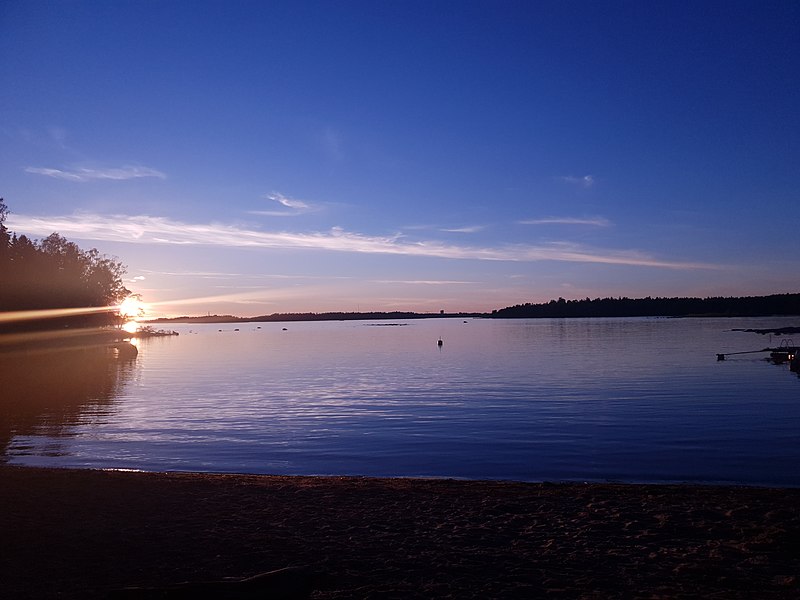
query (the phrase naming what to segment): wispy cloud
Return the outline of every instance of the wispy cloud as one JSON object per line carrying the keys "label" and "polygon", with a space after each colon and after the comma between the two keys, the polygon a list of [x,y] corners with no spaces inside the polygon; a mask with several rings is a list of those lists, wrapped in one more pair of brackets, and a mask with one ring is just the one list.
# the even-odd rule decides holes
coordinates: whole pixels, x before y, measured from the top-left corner
{"label": "wispy cloud", "polygon": [[[289,300],[296,301],[298,294],[310,297],[322,297],[325,293],[329,293],[330,289],[323,285],[313,285],[299,286],[253,288],[224,294],[212,295],[197,297],[181,297],[152,302],[148,302],[149,306],[163,310],[173,307],[181,311],[188,305],[206,305],[221,302],[239,304],[251,304],[270,305]],[[227,289],[236,289],[230,286],[226,286]]]}
{"label": "wispy cloud", "polygon": [[607,227],[611,225],[610,221],[603,217],[586,217],[582,218],[564,217],[548,217],[546,218],[521,220],[517,222],[518,224],[529,225],[543,225],[552,224],[575,225],[584,225],[602,227]]}
{"label": "wispy cloud", "polygon": [[451,228],[443,228],[439,230],[443,232],[460,233],[475,233],[483,230],[485,227],[481,225],[476,225],[472,226],[468,226]]}
{"label": "wispy cloud", "polygon": [[26,167],[25,172],[76,182],[86,182],[100,180],[111,180],[118,181],[150,177],[165,179],[166,175],[162,172],[148,167],[136,166],[125,166],[117,168],[93,169],[89,168],[60,169],[40,167]]}
{"label": "wispy cloud", "polygon": [[473,284],[477,282],[469,281],[446,280],[374,280],[374,283],[385,284],[419,285],[458,285]]}
{"label": "wispy cloud", "polygon": [[274,192],[266,197],[269,199],[275,201],[285,206],[293,209],[304,210],[309,209],[309,205],[305,202],[300,200],[290,198],[283,195],[277,192]]}
{"label": "wispy cloud", "polygon": [[277,203],[289,210],[260,210],[248,211],[248,214],[267,216],[296,216],[319,210],[318,205],[313,205],[305,201],[292,198],[284,195],[278,192],[272,192],[264,197],[268,201]]}
{"label": "wispy cloud", "polygon": [[167,245],[203,245],[248,248],[281,249],[299,249],[453,259],[497,261],[559,261],[653,267],[675,269],[720,268],[710,264],[659,259],[635,250],[612,250],[592,248],[573,243],[559,242],[539,245],[507,244],[493,247],[469,246],[443,243],[435,240],[414,242],[405,240],[401,235],[376,236],[347,231],[339,227],[316,232],[261,231],[220,223],[187,223],[161,217],[120,215],[112,216],[81,213],[72,216],[44,217],[13,215],[9,220],[9,227],[30,235],[47,235],[54,231],[77,239]]}
{"label": "wispy cloud", "polygon": [[596,181],[592,175],[587,174],[583,176],[562,176],[557,179],[567,183],[580,186],[586,188],[592,187]]}
{"label": "wispy cloud", "polygon": [[345,280],[352,279],[348,276],[326,275],[290,274],[256,273],[220,272],[204,271],[159,271],[143,269],[141,271],[150,275],[156,276],[185,277],[205,279],[264,280]]}
{"label": "wispy cloud", "polygon": [[439,225],[429,224],[417,224],[404,226],[401,229],[409,231],[437,231],[451,233],[475,233],[483,230],[487,227],[483,225],[478,225],[454,227],[443,227]]}

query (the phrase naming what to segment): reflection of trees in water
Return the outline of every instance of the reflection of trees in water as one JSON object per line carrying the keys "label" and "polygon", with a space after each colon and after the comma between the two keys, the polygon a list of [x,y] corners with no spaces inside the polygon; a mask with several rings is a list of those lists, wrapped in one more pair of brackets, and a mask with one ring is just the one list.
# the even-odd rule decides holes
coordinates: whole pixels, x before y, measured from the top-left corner
{"label": "reflection of trees in water", "polygon": [[69,426],[84,422],[89,417],[104,414],[130,378],[135,368],[135,348],[127,344],[118,344],[116,348],[107,344],[63,346],[31,349],[0,350],[0,453],[4,453],[15,435],[43,435],[51,437],[65,436]]}

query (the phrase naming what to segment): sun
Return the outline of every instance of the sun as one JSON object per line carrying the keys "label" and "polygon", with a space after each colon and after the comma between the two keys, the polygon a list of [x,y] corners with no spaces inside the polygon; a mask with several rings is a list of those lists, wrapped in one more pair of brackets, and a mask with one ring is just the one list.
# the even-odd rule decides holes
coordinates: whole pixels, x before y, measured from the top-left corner
{"label": "sun", "polygon": [[117,308],[119,316],[124,322],[121,327],[125,331],[129,333],[135,333],[139,327],[138,319],[144,316],[146,312],[147,305],[139,300],[138,296],[131,296],[122,301]]}
{"label": "sun", "polygon": [[144,315],[146,308],[146,304],[142,302],[137,298],[132,295],[119,304],[118,309],[120,316],[126,319],[136,319]]}

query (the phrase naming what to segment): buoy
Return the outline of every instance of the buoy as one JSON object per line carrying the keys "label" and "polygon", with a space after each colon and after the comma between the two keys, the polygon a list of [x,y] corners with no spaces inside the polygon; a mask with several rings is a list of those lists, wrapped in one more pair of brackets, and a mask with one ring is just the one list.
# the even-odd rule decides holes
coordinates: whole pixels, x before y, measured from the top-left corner
{"label": "buoy", "polygon": [[439,347],[443,346],[443,340],[440,338],[437,343],[437,344]]}

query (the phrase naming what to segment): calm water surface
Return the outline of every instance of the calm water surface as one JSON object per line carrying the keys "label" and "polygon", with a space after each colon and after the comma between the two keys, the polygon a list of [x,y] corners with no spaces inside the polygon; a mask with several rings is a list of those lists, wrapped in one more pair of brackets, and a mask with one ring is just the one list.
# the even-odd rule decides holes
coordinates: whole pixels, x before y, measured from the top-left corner
{"label": "calm water surface", "polygon": [[387,322],[259,323],[231,325],[178,325],[181,336],[140,340],[136,359],[115,358],[101,349],[3,356],[0,443],[7,463],[45,466],[290,474],[341,474],[543,480],[690,481],[799,486],[800,478],[800,377],[754,353],[717,362],[715,353],[759,349],[771,344],[769,336],[729,331],[736,328],[796,325],[797,319],[742,319],[430,320]]}

